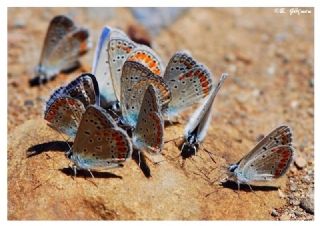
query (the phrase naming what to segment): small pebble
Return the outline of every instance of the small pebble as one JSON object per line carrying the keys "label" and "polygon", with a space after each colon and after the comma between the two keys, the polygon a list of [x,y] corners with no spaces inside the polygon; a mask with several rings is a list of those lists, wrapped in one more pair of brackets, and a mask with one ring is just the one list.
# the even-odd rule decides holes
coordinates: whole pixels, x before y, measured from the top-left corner
{"label": "small pebble", "polygon": [[312,89],[314,86],[314,79],[310,79],[309,81],[309,85]]}
{"label": "small pebble", "polygon": [[300,201],[296,199],[293,199],[289,201],[290,204],[294,206],[299,206],[300,202]]}
{"label": "small pebble", "polygon": [[302,182],[306,184],[310,184],[311,180],[311,179],[309,175],[307,175],[302,178]]}
{"label": "small pebble", "polygon": [[286,198],[286,196],[279,188],[278,193],[280,198]]}
{"label": "small pebble", "polygon": [[298,169],[302,169],[306,166],[307,162],[303,157],[300,156],[295,159],[295,164]]}
{"label": "small pebble", "polygon": [[25,100],[24,103],[25,106],[33,106],[34,104],[35,103],[31,100]]}
{"label": "small pebble", "polygon": [[232,62],[236,60],[236,59],[235,55],[231,53],[227,53],[224,57],[224,60],[227,62]]}
{"label": "small pebble", "polygon": [[287,34],[283,33],[277,33],[274,38],[275,38],[275,41],[278,42],[282,42],[287,40]]}
{"label": "small pebble", "polygon": [[291,108],[295,109],[299,106],[299,102],[295,100],[294,102],[293,100],[290,104]]}
{"label": "small pebble", "polygon": [[306,211],[307,213],[314,214],[314,199],[313,195],[311,196],[310,196],[301,200],[300,205],[300,207]]}
{"label": "small pebble", "polygon": [[292,191],[292,192],[297,190],[297,186],[296,183],[291,183],[290,187],[290,191]]}
{"label": "small pebble", "polygon": [[26,24],[26,21],[21,19],[16,19],[14,22],[14,28],[24,28]]}
{"label": "small pebble", "polygon": [[235,73],[237,70],[237,65],[233,64],[230,64],[232,65],[228,65],[230,66],[228,67],[230,72],[233,73]]}
{"label": "small pebble", "polygon": [[252,95],[255,97],[257,97],[261,95],[262,95],[263,91],[262,93],[262,90],[256,89],[252,91]]}
{"label": "small pebble", "polygon": [[293,212],[295,213],[294,214],[298,217],[302,217],[304,215],[303,212],[297,210]]}
{"label": "small pebble", "polygon": [[275,217],[279,216],[279,214],[276,209],[272,209],[271,214],[271,215]]}
{"label": "small pebble", "polygon": [[276,69],[275,65],[272,65],[268,67],[267,70],[267,75],[272,76],[275,74]]}
{"label": "small pebble", "polygon": [[314,110],[312,108],[308,108],[307,111],[308,115],[311,117],[315,116],[314,115]]}

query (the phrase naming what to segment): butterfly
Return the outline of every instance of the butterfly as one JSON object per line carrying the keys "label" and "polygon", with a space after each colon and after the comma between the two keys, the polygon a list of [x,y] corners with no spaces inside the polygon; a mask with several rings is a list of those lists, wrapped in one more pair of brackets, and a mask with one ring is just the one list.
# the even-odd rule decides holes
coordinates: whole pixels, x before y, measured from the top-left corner
{"label": "butterfly", "polygon": [[42,84],[53,78],[57,74],[62,71],[68,71],[75,68],[79,65],[79,57],[84,54],[88,51],[90,47],[89,39],[89,33],[87,29],[76,27],[71,19],[63,15],[59,15],[52,19],[48,28],[42,51],[39,64],[36,69],[36,77],[30,80],[30,85],[32,86]]}
{"label": "butterfly", "polygon": [[171,96],[169,88],[161,77],[156,75],[141,63],[134,61],[127,60],[124,64],[122,69],[121,82],[121,99],[120,104],[122,115],[123,121],[127,124],[134,128],[136,127],[138,120],[138,115],[141,110],[140,110],[145,93],[149,85],[152,84],[155,90],[156,94],[159,99],[159,104],[161,111],[166,108],[167,105],[170,101]]}
{"label": "butterfly", "polygon": [[129,57],[131,61],[136,61],[146,66],[157,75],[161,75],[163,71],[162,63],[160,57],[150,48],[146,46],[138,44],[132,41],[125,33],[120,30],[108,27],[104,27],[101,33],[98,46],[97,45],[93,66],[93,72],[96,76],[101,88],[101,96],[104,101],[103,105],[110,106],[110,102],[114,109],[116,109],[115,105],[121,98],[121,76],[124,63]]}
{"label": "butterfly", "polygon": [[236,164],[232,164],[228,167],[228,171],[230,174],[230,179],[234,179],[238,185],[238,189],[240,188],[240,184],[244,183],[249,185],[255,182],[260,182],[269,181],[273,179],[278,178],[284,175],[288,169],[293,159],[294,149],[291,144],[292,140],[292,131],[287,125],[283,125],[278,127],[272,131],[265,137],[246,155]]}
{"label": "butterfly", "polygon": [[211,92],[212,88],[212,78],[211,74],[207,68],[203,65],[196,61],[190,54],[185,51],[178,51],[173,55],[168,64],[164,73],[163,79],[169,87],[171,91],[172,98],[165,113],[168,117],[175,116],[189,107],[194,104],[200,102],[204,98]]}
{"label": "butterfly", "polygon": [[94,104],[99,105],[99,87],[94,75],[88,73],[84,73],[71,82],[67,85],[59,88],[52,94],[46,104],[44,115],[45,120],[47,120],[50,124],[50,126],[61,132],[66,134],[70,137],[74,138],[79,124],[82,116],[87,106]]}
{"label": "butterfly", "polygon": [[118,126],[111,116],[101,107],[94,105],[89,105],[85,111],[80,122],[73,145],[70,150],[66,152],[66,156],[73,162],[73,168],[75,176],[78,169],[85,169],[89,171],[92,176],[91,169],[97,170],[121,167],[123,162],[130,158],[132,153],[132,146],[129,138],[126,132]]}
{"label": "butterfly", "polygon": [[207,131],[211,121],[211,117],[212,105],[217,94],[224,82],[228,75],[226,74],[222,74],[221,78],[207,98],[193,114],[190,119],[185,128],[184,137],[185,140],[181,148],[181,155],[185,158],[190,157],[188,156],[194,155],[199,147],[200,142],[205,138]]}

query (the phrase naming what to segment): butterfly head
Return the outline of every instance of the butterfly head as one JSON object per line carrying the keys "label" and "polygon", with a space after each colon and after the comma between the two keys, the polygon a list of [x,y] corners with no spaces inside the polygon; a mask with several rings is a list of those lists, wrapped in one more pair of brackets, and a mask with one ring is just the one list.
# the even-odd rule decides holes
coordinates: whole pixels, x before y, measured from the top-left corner
{"label": "butterfly head", "polygon": [[231,173],[235,173],[235,171],[238,167],[238,164],[231,164],[230,166],[229,164],[228,171]]}
{"label": "butterfly head", "polygon": [[197,143],[191,143],[187,141],[183,143],[181,149],[181,155],[183,158],[187,158],[193,155],[195,155],[199,147],[199,144]]}

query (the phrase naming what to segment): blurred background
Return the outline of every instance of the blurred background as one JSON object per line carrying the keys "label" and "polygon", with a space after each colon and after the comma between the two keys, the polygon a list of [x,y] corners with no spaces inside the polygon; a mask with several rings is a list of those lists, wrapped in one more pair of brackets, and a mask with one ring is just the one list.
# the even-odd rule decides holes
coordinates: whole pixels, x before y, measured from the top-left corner
{"label": "blurred background", "polygon": [[[253,147],[258,140],[280,124],[287,124],[293,129],[296,152],[295,164],[281,183],[281,192],[275,191],[267,198],[260,190],[259,195],[269,204],[261,207],[249,199],[253,197],[246,194],[239,200],[233,191],[219,192],[213,197],[204,200],[199,197],[199,209],[206,209],[190,215],[185,216],[182,209],[178,209],[175,215],[170,217],[165,211],[159,216],[151,212],[145,218],[137,213],[132,215],[125,215],[124,219],[202,219],[278,219],[282,220],[295,219],[313,219],[313,199],[314,107],[314,18],[313,9],[271,8],[8,8],[8,122],[9,144],[9,175],[13,173],[15,152],[13,141],[17,135],[33,131],[22,131],[20,126],[30,120],[43,118],[44,103],[55,89],[78,76],[82,71],[90,72],[95,48],[102,28],[106,25],[123,29],[133,40],[151,45],[166,63],[177,50],[189,50],[195,58],[206,65],[211,71],[216,82],[222,72],[226,72],[230,75],[221,89],[213,105],[213,120],[204,144],[216,154],[223,164],[236,162]],[[81,59],[82,67],[76,71],[68,74],[59,74],[54,81],[40,87],[29,87],[28,80],[34,76],[34,68],[38,64],[48,24],[53,17],[60,14],[71,16],[77,25],[89,29],[93,48]],[[9,177],[9,219],[28,218],[30,211],[26,206],[25,212],[14,213],[21,201],[10,196],[10,192],[18,194],[13,185],[19,178]],[[181,132],[193,109],[182,114],[182,124],[166,128],[166,137],[173,137]],[[170,157],[180,153],[174,142],[165,146],[164,154]],[[190,171],[200,168],[209,172],[211,168],[201,162],[187,163]],[[185,174],[191,185],[196,180],[203,181],[190,173]],[[180,162],[170,162],[176,170],[180,169]],[[207,184],[201,190],[210,191],[211,187]],[[219,172],[214,172],[210,177],[218,176]],[[60,218],[52,214],[48,218]],[[244,201],[246,208],[240,208]],[[117,215],[114,219],[123,219]],[[220,200],[227,197],[228,201]]]}

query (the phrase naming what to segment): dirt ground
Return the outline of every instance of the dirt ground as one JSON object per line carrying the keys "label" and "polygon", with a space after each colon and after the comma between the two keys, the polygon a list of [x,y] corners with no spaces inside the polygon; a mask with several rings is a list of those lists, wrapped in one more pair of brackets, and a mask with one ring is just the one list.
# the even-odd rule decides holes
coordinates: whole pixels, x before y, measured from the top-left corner
{"label": "dirt ground", "polygon": [[[215,163],[203,149],[190,159],[173,158],[179,155],[179,141],[165,143],[163,157],[168,160],[155,165],[147,161],[152,176],[147,178],[133,159],[123,167],[105,172],[95,172],[95,179],[85,172],[73,179],[68,167],[69,163],[62,152],[54,148],[30,158],[26,158],[26,151],[33,146],[54,141],[63,141],[61,135],[49,128],[43,118],[44,103],[55,89],[73,79],[83,71],[91,71],[94,50],[102,27],[106,25],[118,27],[126,31],[129,25],[141,23],[151,27],[148,19],[138,18],[132,9],[126,8],[9,8],[8,13],[8,190],[8,219],[93,219],[220,220],[313,220],[314,162],[314,69],[313,8],[310,14],[289,15],[289,8],[282,14],[273,8],[193,8],[181,10],[178,16],[165,24],[161,24],[151,31],[153,47],[166,63],[176,50],[188,49],[194,57],[208,66],[217,80],[222,71],[230,74],[215,100],[212,122],[203,145],[214,154]],[[295,152],[295,162],[284,177],[270,184],[274,187],[257,187],[253,193],[244,185],[239,192],[234,184],[220,185],[216,181],[224,175],[227,164],[236,162],[254,146],[258,139],[280,124],[287,124],[292,128]],[[48,23],[57,14],[72,15],[76,23],[90,30],[93,47],[91,51],[81,59],[82,68],[70,74],[61,74],[53,81],[41,87],[29,87],[28,80],[35,75],[33,71],[38,62]],[[165,127],[165,141],[183,133],[185,123],[194,108],[182,114],[181,123]],[[158,15],[153,12],[154,20]]]}

